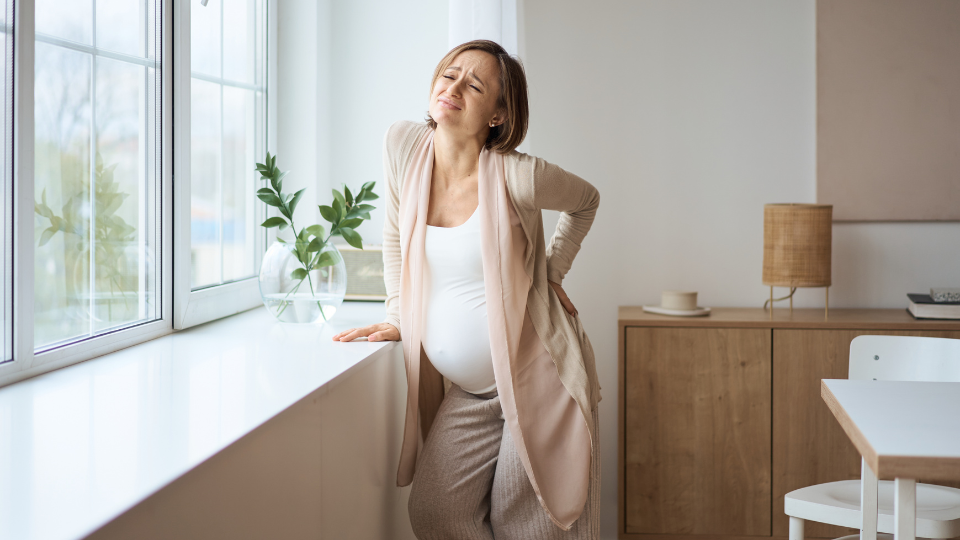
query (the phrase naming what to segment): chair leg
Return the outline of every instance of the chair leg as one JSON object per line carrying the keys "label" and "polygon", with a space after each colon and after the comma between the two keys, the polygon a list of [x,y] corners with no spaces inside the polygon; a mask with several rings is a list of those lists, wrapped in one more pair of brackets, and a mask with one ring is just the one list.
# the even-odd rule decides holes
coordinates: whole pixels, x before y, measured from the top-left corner
{"label": "chair leg", "polygon": [[878,478],[862,458],[861,485],[861,525],[860,540],[877,540],[878,500]]}
{"label": "chair leg", "polygon": [[912,479],[896,478],[894,482],[895,498],[895,517],[894,521],[895,535],[895,540],[916,540],[916,480]]}
{"label": "chair leg", "polygon": [[804,528],[805,522],[803,519],[791,516],[790,515],[789,522],[789,540],[804,540]]}

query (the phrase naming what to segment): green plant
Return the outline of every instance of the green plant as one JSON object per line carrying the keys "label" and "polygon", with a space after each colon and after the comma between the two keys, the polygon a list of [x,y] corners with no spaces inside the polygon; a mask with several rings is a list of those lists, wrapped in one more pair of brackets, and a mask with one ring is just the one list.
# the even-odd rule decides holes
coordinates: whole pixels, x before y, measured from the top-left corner
{"label": "green plant", "polygon": [[[268,182],[268,186],[257,190],[257,197],[268,205],[277,209],[281,215],[268,218],[261,225],[266,228],[278,227],[280,231],[290,227],[294,238],[292,242],[286,242],[278,236],[276,241],[288,243],[300,266],[291,272],[290,278],[297,281],[296,286],[286,295],[285,299],[298,290],[306,279],[313,294],[315,289],[309,273],[315,269],[334,265],[338,262],[329,251],[321,252],[332,237],[339,235],[352,246],[362,250],[362,239],[355,229],[366,219],[370,219],[370,212],[376,207],[363,202],[380,198],[372,191],[376,182],[365,182],[355,196],[344,183],[342,192],[332,189],[334,199],[331,205],[319,205],[320,215],[330,223],[329,234],[322,225],[316,224],[304,227],[297,231],[294,222],[294,214],[305,188],[291,194],[283,191],[283,179],[289,171],[281,171],[276,165],[276,157],[267,152],[265,163],[256,163],[256,169],[261,175],[261,179]],[[278,316],[289,304],[284,302]],[[322,306],[320,312],[324,316]]]}
{"label": "green plant", "polygon": [[[98,281],[102,279],[107,282],[111,292],[125,293],[136,290],[136,286],[124,288],[124,277],[119,270],[125,267],[123,263],[125,244],[136,241],[136,228],[128,224],[116,213],[129,194],[118,191],[118,183],[113,180],[113,173],[117,165],[104,166],[99,151],[96,155],[94,189],[94,262]],[[53,238],[56,233],[61,232],[70,240],[71,250],[77,256],[90,253],[90,233],[91,221],[89,215],[90,184],[89,179],[83,179],[78,192],[68,198],[61,208],[61,216],[56,215],[47,203],[46,188],[41,192],[41,202],[35,202],[35,213],[49,220],[50,226],[41,233],[37,244],[42,247]]]}

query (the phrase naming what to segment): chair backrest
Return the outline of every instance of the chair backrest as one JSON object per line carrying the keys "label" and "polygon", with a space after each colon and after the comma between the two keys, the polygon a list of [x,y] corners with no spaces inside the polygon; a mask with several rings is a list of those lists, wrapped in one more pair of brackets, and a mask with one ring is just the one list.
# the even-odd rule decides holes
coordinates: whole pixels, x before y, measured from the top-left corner
{"label": "chair backrest", "polygon": [[872,380],[907,381],[960,382],[960,339],[953,339],[907,336],[862,335],[853,339],[850,346],[849,367],[849,379]]}

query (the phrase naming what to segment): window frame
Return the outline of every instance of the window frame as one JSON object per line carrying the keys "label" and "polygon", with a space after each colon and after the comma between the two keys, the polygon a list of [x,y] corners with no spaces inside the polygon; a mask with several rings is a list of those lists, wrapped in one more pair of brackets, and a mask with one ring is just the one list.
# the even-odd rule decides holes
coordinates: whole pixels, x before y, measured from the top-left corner
{"label": "window frame", "polygon": [[[34,146],[35,0],[15,0],[13,28],[14,39],[13,236],[13,360],[0,364],[0,387],[169,334],[174,331],[250,309],[261,303],[257,277],[192,291],[190,284],[190,28],[190,1],[158,0],[162,9],[161,48],[161,162],[159,212],[161,237],[158,267],[160,272],[160,317],[156,319],[92,337],[38,354],[34,353]],[[277,0],[264,0],[266,4],[267,91],[267,148],[274,153],[276,144]],[[275,239],[273,230],[267,237],[267,246]]]}
{"label": "window frame", "polygon": [[172,301],[165,296],[172,290],[173,258],[168,255],[172,249],[172,145],[171,54],[172,50],[171,11],[173,0],[158,0],[164,18],[161,24],[161,162],[159,212],[161,236],[158,266],[161,274],[160,307],[160,318],[80,340],[70,344],[38,353],[34,349],[34,197],[34,135],[35,24],[35,0],[16,0],[14,28],[15,41],[14,64],[14,271],[13,360],[0,365],[0,385],[5,385],[111,352],[170,333],[172,329]]}
{"label": "window frame", "polygon": [[[178,2],[174,9],[176,42],[180,47],[174,51],[174,101],[182,105],[176,106],[174,122],[174,145],[176,186],[175,199],[174,257],[176,261],[174,285],[174,329],[180,330],[257,307],[261,302],[258,277],[253,277],[193,290],[191,286],[191,192],[190,188],[191,162],[191,104],[190,100],[192,76],[190,43],[192,2]],[[276,148],[277,6],[276,0],[264,0],[266,4],[266,138],[266,150],[275,154]],[[264,248],[276,239],[276,230],[267,229]],[[265,206],[258,202],[258,207]]]}

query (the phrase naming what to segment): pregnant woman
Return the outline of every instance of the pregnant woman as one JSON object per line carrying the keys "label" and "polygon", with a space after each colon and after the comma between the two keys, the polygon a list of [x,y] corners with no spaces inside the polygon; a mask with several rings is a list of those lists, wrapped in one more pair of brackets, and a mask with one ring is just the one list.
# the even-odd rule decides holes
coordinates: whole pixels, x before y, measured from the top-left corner
{"label": "pregnant woman", "polygon": [[[599,203],[599,193],[590,183],[546,161],[517,151],[528,125],[526,80],[521,64],[496,43],[479,39],[454,48],[439,62],[432,80],[427,120],[423,123],[398,121],[386,132],[384,153],[387,200],[383,252],[387,293],[387,321],[338,333],[332,339],[346,342],[365,336],[369,341],[402,340],[408,386],[406,414],[397,485],[412,485],[409,500],[410,521],[418,539],[599,539],[600,461],[598,407],[600,396],[593,351],[575,308],[560,285],[593,222]],[[559,210],[561,215],[549,247],[545,246],[541,209]],[[445,392],[444,377],[452,383]]]}

